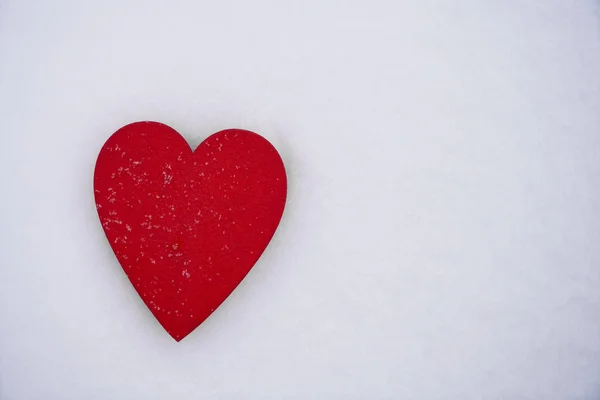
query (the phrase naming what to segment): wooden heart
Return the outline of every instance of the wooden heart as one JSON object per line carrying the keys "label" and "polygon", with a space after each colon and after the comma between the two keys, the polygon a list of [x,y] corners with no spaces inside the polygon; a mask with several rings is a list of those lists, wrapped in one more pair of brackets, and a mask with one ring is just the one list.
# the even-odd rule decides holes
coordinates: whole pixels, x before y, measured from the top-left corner
{"label": "wooden heart", "polygon": [[123,127],[113,134],[102,147],[96,163],[94,178],[95,201],[100,221],[118,261],[141,298],[166,331],[178,342],[205,320],[231,293],[255,264],[269,243],[279,223],[285,206],[287,185],[284,165],[276,149],[264,138],[250,131],[235,129],[224,130],[210,136],[193,151],[181,135],[168,126],[155,122],[137,122]]}

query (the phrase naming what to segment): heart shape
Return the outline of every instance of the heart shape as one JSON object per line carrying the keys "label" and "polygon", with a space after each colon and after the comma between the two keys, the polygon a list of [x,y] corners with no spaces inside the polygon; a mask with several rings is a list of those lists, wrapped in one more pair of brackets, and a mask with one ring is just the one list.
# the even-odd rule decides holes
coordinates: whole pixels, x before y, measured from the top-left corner
{"label": "heart shape", "polygon": [[121,266],[141,298],[166,331],[178,342],[197,327],[229,296],[258,260],[273,236],[284,210],[287,186],[285,168],[277,151],[266,139],[250,131],[235,129],[220,131],[210,136],[192,152],[185,139],[169,126],[155,122],[137,122],[125,126],[114,133],[103,146],[97,159],[94,176],[94,187],[96,206],[101,223],[110,244]]}

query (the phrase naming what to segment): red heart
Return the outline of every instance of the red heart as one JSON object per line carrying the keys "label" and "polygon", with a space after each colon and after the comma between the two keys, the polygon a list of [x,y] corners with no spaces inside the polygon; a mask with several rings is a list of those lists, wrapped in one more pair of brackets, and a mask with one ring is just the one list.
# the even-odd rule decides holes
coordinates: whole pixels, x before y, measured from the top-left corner
{"label": "red heart", "polygon": [[232,292],[258,260],[270,241],[279,223],[285,206],[287,182],[283,163],[276,149],[264,138],[249,131],[234,129],[221,131],[210,136],[192,152],[186,141],[172,128],[156,122],[137,122],[121,128],[108,139],[101,150],[95,167],[94,184],[96,205],[100,220],[113,251],[134,287],[157,320],[175,340],[180,341],[205,320]]}

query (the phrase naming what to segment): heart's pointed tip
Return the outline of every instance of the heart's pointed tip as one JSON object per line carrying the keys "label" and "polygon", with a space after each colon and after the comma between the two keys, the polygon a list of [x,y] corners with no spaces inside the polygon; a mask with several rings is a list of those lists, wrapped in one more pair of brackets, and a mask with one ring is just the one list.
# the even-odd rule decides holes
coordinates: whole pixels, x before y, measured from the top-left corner
{"label": "heart's pointed tip", "polygon": [[169,333],[173,340],[174,340],[179,343],[180,341],[184,339],[187,335],[178,335]]}
{"label": "heart's pointed tip", "polygon": [[184,331],[172,332],[167,330],[167,332],[171,337],[174,340],[179,343],[180,342],[188,336],[192,331],[193,330],[188,331]]}

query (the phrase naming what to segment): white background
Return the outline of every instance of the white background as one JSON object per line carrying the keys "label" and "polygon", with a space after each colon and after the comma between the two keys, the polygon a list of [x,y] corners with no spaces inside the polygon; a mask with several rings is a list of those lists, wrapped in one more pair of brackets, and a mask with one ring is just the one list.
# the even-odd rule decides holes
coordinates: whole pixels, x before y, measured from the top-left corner
{"label": "white background", "polygon": [[[592,0],[456,1],[452,0],[296,1],[33,1],[1,0],[0,5],[0,400],[213,399],[596,399],[600,397],[600,4]],[[176,343],[161,328],[132,289],[105,240],[93,205],[92,176],[97,153],[108,136],[123,124],[142,119],[158,120],[174,127],[194,146],[216,130],[238,126],[263,134],[281,151],[289,173],[289,203],[274,241],[249,276],[215,314],[181,343]]]}

